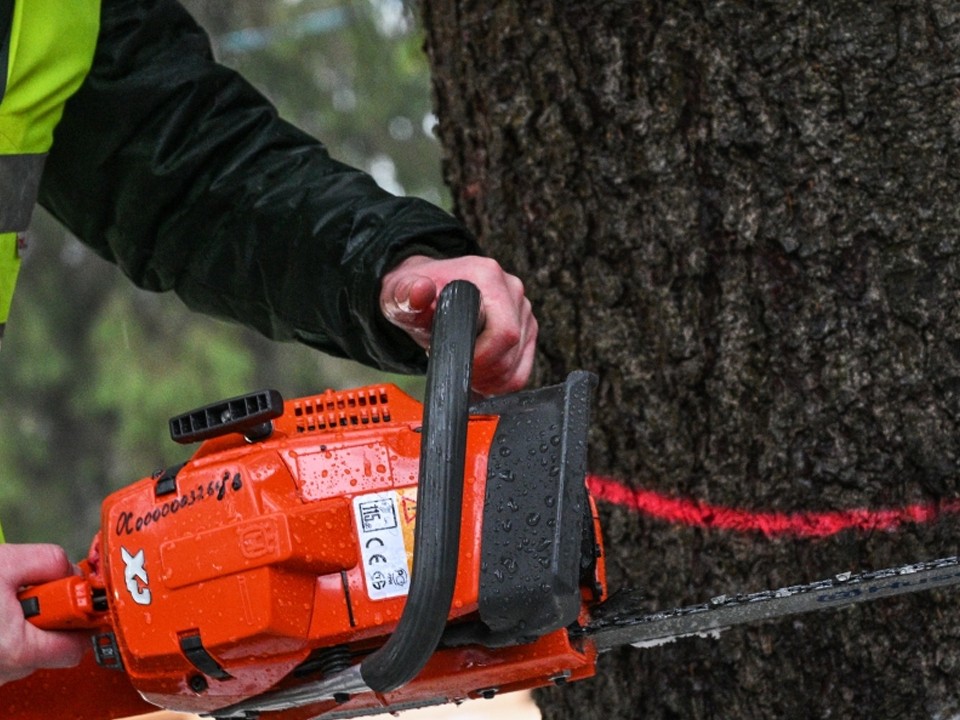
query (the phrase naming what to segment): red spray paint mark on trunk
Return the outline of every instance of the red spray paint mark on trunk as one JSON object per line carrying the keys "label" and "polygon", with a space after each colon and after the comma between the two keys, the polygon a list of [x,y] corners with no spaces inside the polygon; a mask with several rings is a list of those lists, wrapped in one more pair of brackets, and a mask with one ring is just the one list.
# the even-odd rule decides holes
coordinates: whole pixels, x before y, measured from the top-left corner
{"label": "red spray paint mark on trunk", "polygon": [[880,531],[889,532],[897,530],[907,524],[929,523],[945,515],[960,513],[960,500],[954,500],[912,505],[895,509],[860,509],[787,513],[756,511],[718,506],[695,500],[670,497],[653,491],[629,488],[616,479],[592,475],[587,475],[588,490],[596,499],[622,506],[666,522],[712,529],[720,529],[744,533],[755,532],[768,536],[789,536],[814,538],[831,536],[847,530],[862,532]]}

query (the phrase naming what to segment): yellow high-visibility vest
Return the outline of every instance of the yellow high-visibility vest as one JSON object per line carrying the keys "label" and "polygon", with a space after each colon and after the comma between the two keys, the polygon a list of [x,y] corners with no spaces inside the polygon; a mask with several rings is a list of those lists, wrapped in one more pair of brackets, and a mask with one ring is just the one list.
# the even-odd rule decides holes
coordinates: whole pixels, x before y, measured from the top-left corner
{"label": "yellow high-visibility vest", "polygon": [[53,140],[53,132],[62,115],[65,102],[79,87],[91,67],[99,29],[100,0],[0,0],[0,336],[8,316],[19,267],[18,233],[26,229],[35,205],[44,162]]}

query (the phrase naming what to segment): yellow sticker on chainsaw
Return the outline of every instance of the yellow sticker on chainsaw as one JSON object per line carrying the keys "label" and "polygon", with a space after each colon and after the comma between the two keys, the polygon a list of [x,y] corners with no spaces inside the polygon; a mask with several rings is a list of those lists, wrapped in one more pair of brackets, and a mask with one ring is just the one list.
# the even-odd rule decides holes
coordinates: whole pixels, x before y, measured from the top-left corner
{"label": "yellow sticker on chainsaw", "polygon": [[361,555],[363,575],[368,596],[372,601],[408,595],[412,565],[413,541],[416,513],[416,488],[405,488],[399,491],[390,491],[366,494],[352,498]]}

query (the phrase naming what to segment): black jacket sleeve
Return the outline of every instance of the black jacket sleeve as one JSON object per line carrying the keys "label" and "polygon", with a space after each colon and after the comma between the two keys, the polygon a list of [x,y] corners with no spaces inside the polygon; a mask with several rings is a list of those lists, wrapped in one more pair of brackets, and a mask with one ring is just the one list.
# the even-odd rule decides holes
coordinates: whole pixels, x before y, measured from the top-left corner
{"label": "black jacket sleeve", "polygon": [[331,159],[321,143],[278,118],[270,103],[234,72],[214,63],[206,35],[175,0],[103,0],[100,38],[91,74],[65,109],[43,177],[39,202],[100,255],[117,264],[138,286],[155,291],[173,290],[193,309],[246,324],[274,339],[299,341],[322,350],[390,370],[422,370],[423,352],[382,318],[378,308],[379,278],[399,258],[417,251],[444,257],[479,253],[474,239],[452,216],[422,200],[394,197],[380,189],[368,175]]}

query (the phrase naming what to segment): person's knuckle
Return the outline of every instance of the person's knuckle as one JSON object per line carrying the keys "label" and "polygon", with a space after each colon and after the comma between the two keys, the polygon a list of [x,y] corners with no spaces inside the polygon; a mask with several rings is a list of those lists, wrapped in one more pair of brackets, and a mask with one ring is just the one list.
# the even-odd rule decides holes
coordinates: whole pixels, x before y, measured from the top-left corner
{"label": "person's knuckle", "polygon": [[58,565],[68,567],[70,563],[68,555],[65,549],[61,546],[53,544],[48,544],[42,546],[51,565]]}
{"label": "person's knuckle", "polygon": [[517,298],[524,298],[525,294],[525,286],[523,280],[515,275],[507,274],[505,281],[509,291]]}
{"label": "person's knuckle", "polygon": [[525,319],[525,324],[529,341],[534,341],[539,331],[539,323],[536,317],[532,312],[532,310],[529,310],[524,313]]}
{"label": "person's knuckle", "polygon": [[478,278],[485,280],[491,280],[499,278],[503,273],[501,266],[496,260],[487,257],[483,257],[478,259],[474,265],[474,269]]}
{"label": "person's knuckle", "polygon": [[523,339],[523,333],[519,325],[511,325],[504,328],[501,332],[501,344],[505,354],[500,354],[500,361],[506,365],[511,365],[513,358],[509,353],[518,347]]}

